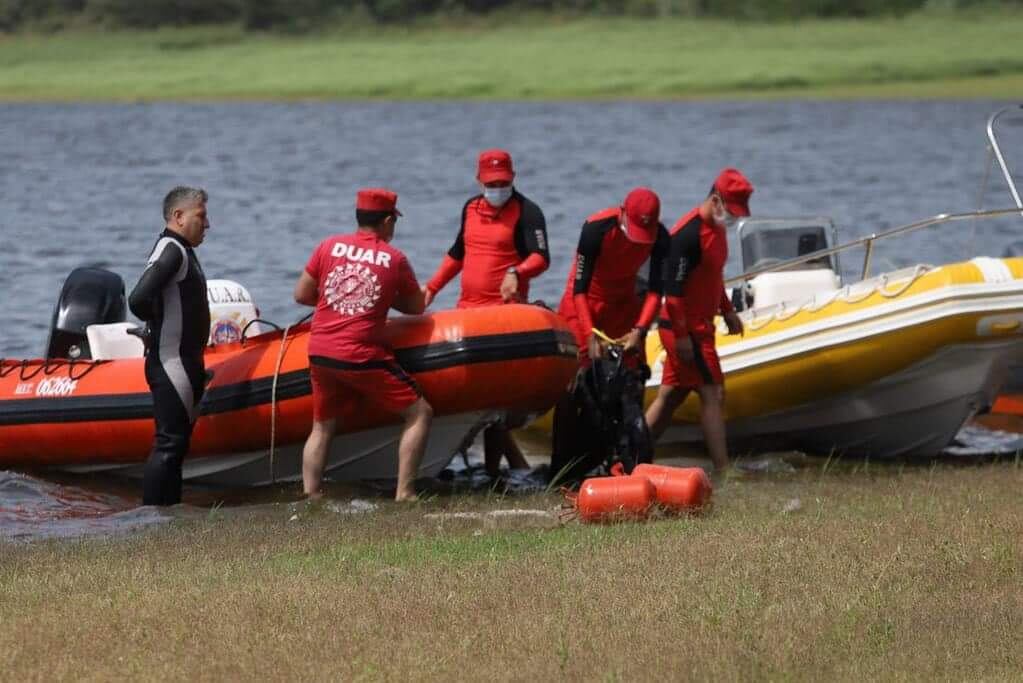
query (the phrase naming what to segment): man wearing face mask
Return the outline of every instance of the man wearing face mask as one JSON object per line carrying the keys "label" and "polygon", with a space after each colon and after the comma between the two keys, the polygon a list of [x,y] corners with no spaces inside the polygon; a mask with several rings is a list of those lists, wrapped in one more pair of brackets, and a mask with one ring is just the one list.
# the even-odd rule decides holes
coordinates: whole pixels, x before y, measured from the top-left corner
{"label": "man wearing face mask", "polygon": [[716,471],[723,471],[729,464],[723,413],[724,390],[723,377],[715,345],[715,315],[722,314],[730,334],[743,334],[743,325],[724,290],[723,271],[728,256],[727,231],[742,217],[750,215],[748,202],[754,188],[741,171],[728,167],[720,173],[703,203],[682,217],[670,231],[670,244],[665,271],[665,302],[658,325],[660,337],[667,354],[659,393],[646,412],[646,420],[655,441],[664,431],[674,411],[680,406],[692,389],[697,391],[701,401],[701,423],[708,450]]}
{"label": "man wearing face mask", "polygon": [[[427,306],[431,303],[438,292],[461,272],[461,292],[457,305],[460,309],[527,301],[530,281],[550,266],[545,218],[539,207],[515,189],[513,183],[515,175],[510,154],[502,149],[489,149],[479,155],[476,176],[482,192],[469,199],[462,208],[459,234],[437,271],[424,288]],[[492,476],[498,476],[501,457],[506,456],[511,469],[526,469],[528,464],[504,425],[494,425],[484,432],[486,471]]]}
{"label": "man wearing face mask", "polygon": [[[660,199],[652,190],[640,187],[631,191],[621,206],[610,207],[590,216],[582,227],[575,258],[558,311],[567,321],[580,349],[580,366],[587,367],[592,359],[603,356],[603,348],[593,329],[599,330],[622,343],[625,351],[643,357],[645,334],[655,318],[662,296],[663,259],[667,256],[669,237],[660,220]],[[571,391],[565,394],[555,407],[551,467],[551,475],[573,479],[582,474],[571,464],[578,460],[580,408]],[[642,265],[649,260],[648,291],[643,299],[636,295],[637,278]]]}

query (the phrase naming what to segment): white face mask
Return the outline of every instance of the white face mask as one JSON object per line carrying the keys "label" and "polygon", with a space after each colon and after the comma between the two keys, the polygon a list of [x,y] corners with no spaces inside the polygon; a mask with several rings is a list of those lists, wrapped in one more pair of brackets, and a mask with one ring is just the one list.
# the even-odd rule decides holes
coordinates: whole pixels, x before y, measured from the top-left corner
{"label": "white face mask", "polygon": [[503,206],[511,197],[513,192],[513,187],[509,185],[505,187],[488,187],[484,186],[483,191],[483,196],[488,203],[495,208]]}
{"label": "white face mask", "polygon": [[720,211],[715,211],[713,215],[714,221],[719,225],[727,229],[732,229],[738,223],[738,217],[733,215],[727,211],[722,203],[720,205]]}

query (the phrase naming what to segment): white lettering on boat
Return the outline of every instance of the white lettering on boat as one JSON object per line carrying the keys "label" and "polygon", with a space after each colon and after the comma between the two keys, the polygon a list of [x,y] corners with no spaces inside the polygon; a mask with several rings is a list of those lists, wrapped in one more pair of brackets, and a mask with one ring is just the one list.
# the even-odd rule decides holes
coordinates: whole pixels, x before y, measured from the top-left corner
{"label": "white lettering on boat", "polygon": [[251,300],[245,291],[242,287],[232,288],[225,286],[219,286],[221,287],[207,288],[207,297],[209,302],[214,304],[231,303],[251,303]]}
{"label": "white lettering on boat", "polygon": [[14,395],[20,395],[31,394],[33,390],[34,386],[34,382],[21,382],[16,385],[14,392]]}
{"label": "white lettering on boat", "polygon": [[338,242],[333,247],[331,255],[336,258],[345,258],[351,261],[359,263],[367,263],[389,268],[391,255],[382,251],[378,252],[374,250]]}
{"label": "white lettering on boat", "polygon": [[48,378],[39,382],[35,392],[37,396],[47,396],[54,397],[69,396],[74,393],[77,387],[77,380],[72,380],[66,377],[60,377],[58,378]]}

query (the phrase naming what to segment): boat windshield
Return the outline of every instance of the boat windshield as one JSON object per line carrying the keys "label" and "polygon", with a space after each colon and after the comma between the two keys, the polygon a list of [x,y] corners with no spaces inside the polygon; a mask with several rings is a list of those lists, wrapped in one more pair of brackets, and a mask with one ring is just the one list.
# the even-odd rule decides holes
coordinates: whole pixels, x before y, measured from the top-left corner
{"label": "boat windshield", "polygon": [[[753,269],[759,269],[832,247],[836,242],[835,228],[831,220],[826,218],[774,219],[749,218],[742,221],[738,228],[737,233],[742,252],[742,268],[744,272]],[[838,254],[827,254],[800,264],[797,269],[830,269],[838,273]]]}

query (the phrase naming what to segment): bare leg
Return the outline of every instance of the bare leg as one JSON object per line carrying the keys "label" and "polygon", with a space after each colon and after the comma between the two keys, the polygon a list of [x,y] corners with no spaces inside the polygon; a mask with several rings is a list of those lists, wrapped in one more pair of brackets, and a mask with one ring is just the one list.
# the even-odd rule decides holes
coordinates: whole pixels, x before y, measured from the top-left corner
{"label": "bare leg", "polygon": [[303,481],[305,494],[311,498],[318,498],[322,496],[321,488],[323,471],[325,467],[328,449],[336,428],[336,419],[332,419],[313,423],[312,429],[303,449]]}
{"label": "bare leg", "polygon": [[684,401],[690,390],[673,386],[661,385],[655,398],[645,413],[645,418],[650,431],[651,441],[655,443],[667,428],[674,412]]}
{"label": "bare leg", "polygon": [[701,399],[701,422],[707,447],[716,471],[721,472],[729,466],[729,461],[726,443],[726,432],[723,415],[724,385],[704,385],[697,389]]}
{"label": "bare leg", "polygon": [[418,468],[424,454],[433,414],[432,407],[422,397],[402,412],[405,422],[399,444],[399,459],[398,478],[395,501],[415,500],[417,496],[414,485]]}
{"label": "bare leg", "polygon": [[484,431],[485,468],[488,475],[495,477],[499,476],[501,457],[506,456],[510,469],[522,469],[530,467],[528,463],[508,430],[500,425],[494,425]]}

